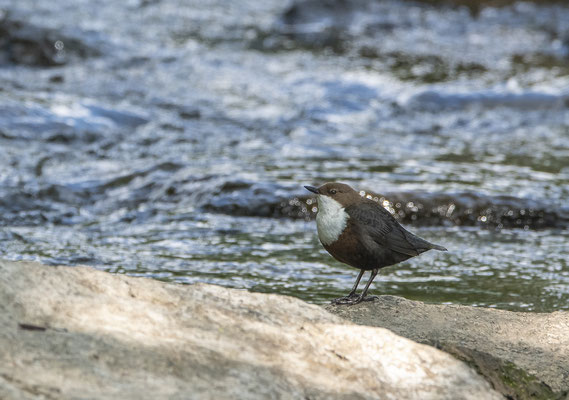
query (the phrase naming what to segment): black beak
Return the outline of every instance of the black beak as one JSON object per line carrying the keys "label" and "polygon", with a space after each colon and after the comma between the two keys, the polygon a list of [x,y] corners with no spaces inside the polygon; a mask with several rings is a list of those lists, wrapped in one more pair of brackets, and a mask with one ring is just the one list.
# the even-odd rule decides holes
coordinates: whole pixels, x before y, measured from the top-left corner
{"label": "black beak", "polygon": [[307,190],[316,194],[319,194],[319,189],[313,186],[304,186]]}

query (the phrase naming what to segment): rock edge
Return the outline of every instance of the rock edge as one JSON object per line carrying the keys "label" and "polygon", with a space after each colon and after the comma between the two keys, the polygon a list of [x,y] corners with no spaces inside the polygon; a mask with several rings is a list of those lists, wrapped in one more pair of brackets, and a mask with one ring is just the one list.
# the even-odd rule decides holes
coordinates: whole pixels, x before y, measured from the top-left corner
{"label": "rock edge", "polygon": [[329,305],[325,307],[330,312],[358,324],[386,328],[395,333],[419,343],[427,344],[443,350],[472,366],[491,383],[496,390],[512,399],[569,399],[569,312],[537,313],[512,312],[502,310],[455,305],[428,304],[393,296],[380,296],[375,301],[362,303],[351,307]]}

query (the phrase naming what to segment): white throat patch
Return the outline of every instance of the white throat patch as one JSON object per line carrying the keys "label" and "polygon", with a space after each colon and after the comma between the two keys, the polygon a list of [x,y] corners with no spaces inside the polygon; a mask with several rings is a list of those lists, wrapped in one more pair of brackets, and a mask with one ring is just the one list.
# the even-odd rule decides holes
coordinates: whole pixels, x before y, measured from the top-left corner
{"label": "white throat patch", "polygon": [[318,204],[318,212],[316,217],[318,236],[323,245],[328,245],[336,241],[342,233],[346,226],[349,215],[344,210],[341,204],[328,196],[320,195],[317,196]]}

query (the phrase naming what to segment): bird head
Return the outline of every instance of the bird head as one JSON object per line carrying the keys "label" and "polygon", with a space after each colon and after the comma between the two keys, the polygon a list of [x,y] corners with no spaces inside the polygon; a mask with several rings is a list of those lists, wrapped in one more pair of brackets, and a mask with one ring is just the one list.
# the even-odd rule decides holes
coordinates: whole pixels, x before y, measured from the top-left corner
{"label": "bird head", "polygon": [[335,182],[326,183],[319,187],[309,186],[305,186],[306,189],[318,195],[319,200],[323,197],[330,198],[341,204],[344,208],[348,206],[356,203],[362,200],[362,198],[359,193],[354,190],[353,188],[346,184]]}

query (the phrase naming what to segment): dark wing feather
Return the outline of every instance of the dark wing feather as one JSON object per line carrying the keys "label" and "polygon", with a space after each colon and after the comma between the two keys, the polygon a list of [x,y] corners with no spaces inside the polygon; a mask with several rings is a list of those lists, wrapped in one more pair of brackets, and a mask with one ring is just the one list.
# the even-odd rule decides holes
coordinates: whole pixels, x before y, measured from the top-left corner
{"label": "dark wing feather", "polygon": [[415,256],[434,247],[434,245],[414,235],[403,228],[388,211],[379,204],[370,200],[346,207],[346,211],[357,223],[363,234],[367,236],[374,242],[381,246],[402,254],[410,256]]}

